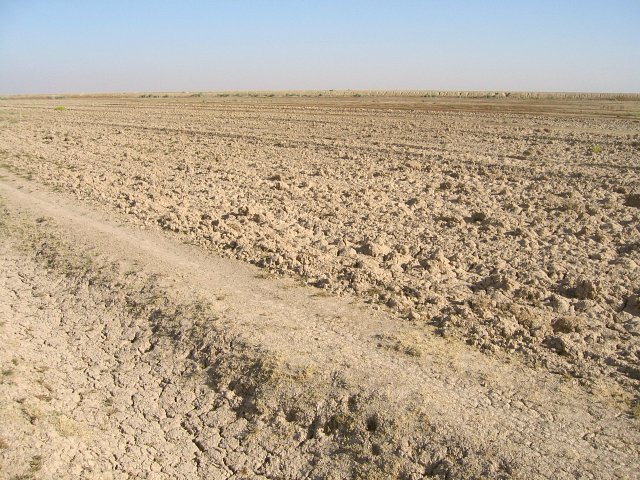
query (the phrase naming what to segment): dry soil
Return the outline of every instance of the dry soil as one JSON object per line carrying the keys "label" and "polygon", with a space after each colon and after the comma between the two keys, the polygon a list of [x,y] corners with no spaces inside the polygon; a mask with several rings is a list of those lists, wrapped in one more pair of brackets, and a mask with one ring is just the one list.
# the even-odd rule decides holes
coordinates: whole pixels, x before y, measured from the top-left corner
{"label": "dry soil", "polygon": [[0,99],[1,224],[0,327],[0,474],[10,478],[470,478],[635,478],[639,467],[640,295],[640,102],[633,98],[514,98],[217,96],[142,98],[123,96]]}

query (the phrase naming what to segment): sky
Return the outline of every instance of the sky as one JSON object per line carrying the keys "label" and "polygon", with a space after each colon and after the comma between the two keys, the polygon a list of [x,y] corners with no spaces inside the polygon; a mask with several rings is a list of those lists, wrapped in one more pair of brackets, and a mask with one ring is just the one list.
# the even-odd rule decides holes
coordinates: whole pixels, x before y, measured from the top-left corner
{"label": "sky", "polygon": [[0,0],[0,94],[39,93],[143,92],[248,90],[339,89],[640,92],[640,0],[368,0],[255,0],[199,1],[127,0]]}

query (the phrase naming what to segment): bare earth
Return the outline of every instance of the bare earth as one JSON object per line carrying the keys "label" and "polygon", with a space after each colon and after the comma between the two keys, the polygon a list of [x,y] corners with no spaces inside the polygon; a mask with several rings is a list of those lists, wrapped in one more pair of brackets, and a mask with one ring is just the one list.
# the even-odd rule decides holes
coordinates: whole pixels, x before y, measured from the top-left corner
{"label": "bare earth", "polygon": [[3,99],[0,109],[0,478],[407,478],[636,478],[640,467],[640,100],[632,98],[451,98],[408,96],[260,97],[194,97],[142,98],[127,96]]}

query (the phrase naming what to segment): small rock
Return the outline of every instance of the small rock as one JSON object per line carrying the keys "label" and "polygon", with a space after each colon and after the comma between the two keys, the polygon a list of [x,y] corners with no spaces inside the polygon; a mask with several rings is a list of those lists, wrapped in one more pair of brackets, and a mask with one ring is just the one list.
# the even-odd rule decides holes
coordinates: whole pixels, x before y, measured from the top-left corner
{"label": "small rock", "polygon": [[329,247],[329,243],[326,239],[322,238],[318,240],[312,244],[317,248],[324,251],[325,250]]}
{"label": "small rock", "polygon": [[517,282],[510,277],[503,274],[496,273],[489,276],[479,282],[477,286],[486,290],[492,289],[503,290],[508,292],[514,290],[517,286]]}
{"label": "small rock", "polygon": [[626,206],[637,208],[640,208],[640,194],[630,194],[626,196],[625,203]]}
{"label": "small rock", "polygon": [[569,313],[571,305],[568,300],[558,295],[553,294],[550,300],[550,305],[556,312],[561,313]]}
{"label": "small rock", "polygon": [[584,278],[579,278],[574,289],[574,294],[576,298],[585,300],[586,299],[594,299],[597,297],[598,291],[596,284],[592,281],[588,279]]}
{"label": "small rock", "polygon": [[430,259],[424,257],[420,257],[419,259],[418,257],[418,263],[421,267],[426,269],[428,268],[430,263]]}
{"label": "small rock", "polygon": [[470,218],[472,222],[477,223],[484,222],[487,218],[487,217],[486,213],[482,212],[473,212]]}
{"label": "small rock", "polygon": [[408,255],[410,251],[410,248],[405,245],[399,245],[397,246],[396,247],[396,251],[401,254],[404,255]]}
{"label": "small rock", "polygon": [[317,281],[313,283],[314,286],[318,288],[324,288],[329,286],[331,282],[330,281],[327,277],[322,277],[317,280]]}
{"label": "small rock", "polygon": [[413,160],[410,160],[405,163],[405,166],[410,169],[416,170],[420,170],[421,168],[421,163],[417,161]]}
{"label": "small rock", "polygon": [[565,315],[558,318],[554,320],[552,324],[552,328],[555,333],[564,333],[581,332],[583,325],[582,320],[578,317],[569,315]]}
{"label": "small rock", "polygon": [[575,302],[573,306],[576,311],[581,312],[586,312],[592,309],[596,304],[597,303],[593,300],[586,299],[582,299],[576,302]]}
{"label": "small rock", "polygon": [[559,354],[575,358],[583,358],[583,346],[569,335],[563,334],[559,335],[550,336],[545,339],[544,344]]}
{"label": "small rock", "polygon": [[259,213],[255,207],[250,205],[246,205],[248,206],[243,206],[239,208],[237,212],[237,216],[251,216],[251,217]]}
{"label": "small rock", "polygon": [[386,255],[391,252],[391,248],[383,244],[378,243],[370,241],[363,243],[360,250],[362,254],[374,257],[378,257]]}
{"label": "small rock", "polygon": [[632,294],[627,298],[624,310],[632,315],[636,316],[640,316],[640,298],[638,294]]}

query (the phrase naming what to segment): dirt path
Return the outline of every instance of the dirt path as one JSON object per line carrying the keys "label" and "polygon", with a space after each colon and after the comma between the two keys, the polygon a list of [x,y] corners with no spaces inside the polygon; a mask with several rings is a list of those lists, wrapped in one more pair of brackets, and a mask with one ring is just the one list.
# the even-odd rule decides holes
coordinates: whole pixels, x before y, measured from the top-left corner
{"label": "dirt path", "polygon": [[640,438],[637,421],[630,417],[622,395],[610,384],[588,393],[570,378],[527,367],[504,356],[485,356],[455,341],[438,338],[350,297],[329,297],[291,281],[264,277],[262,271],[235,261],[214,258],[193,247],[178,244],[157,233],[132,229],[70,200],[6,175],[0,184],[3,202],[0,298],[1,423],[0,475],[9,478],[402,478],[487,476],[509,478],[633,478],[638,471]]}

